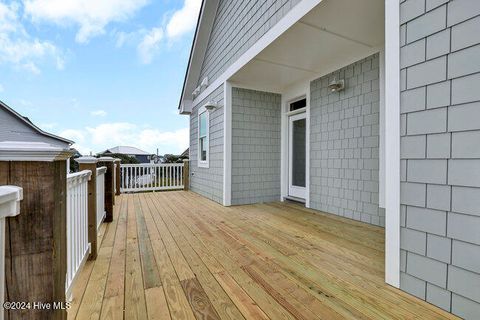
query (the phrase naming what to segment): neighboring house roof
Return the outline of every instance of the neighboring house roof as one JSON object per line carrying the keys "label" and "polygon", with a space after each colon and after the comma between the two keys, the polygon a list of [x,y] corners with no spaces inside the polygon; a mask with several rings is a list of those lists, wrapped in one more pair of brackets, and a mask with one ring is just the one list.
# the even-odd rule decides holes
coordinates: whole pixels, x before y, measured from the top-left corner
{"label": "neighboring house roof", "polygon": [[[28,141],[35,142],[41,140],[39,137],[43,137],[44,142],[57,143],[63,146],[71,146],[74,142],[68,139],[44,131],[32,123],[30,119],[21,115],[6,104],[0,100],[0,110],[3,111],[3,119],[0,119],[0,140],[7,141]],[[2,114],[2,112],[0,112],[0,118]]]}
{"label": "neighboring house roof", "polygon": [[184,157],[189,157],[189,148],[188,148],[179,156]]}
{"label": "neighboring house roof", "polygon": [[192,93],[197,86],[200,75],[202,65],[208,45],[209,39],[214,22],[217,10],[219,4],[219,0],[210,0],[208,1],[202,0],[201,8],[191,49],[183,86],[178,108],[181,113],[189,113],[183,111],[189,109],[189,106],[192,102]]}
{"label": "neighboring house roof", "polygon": [[121,154],[132,155],[152,155],[149,152],[139,149],[135,147],[127,146],[115,146],[117,147],[110,148],[104,151],[103,153]]}

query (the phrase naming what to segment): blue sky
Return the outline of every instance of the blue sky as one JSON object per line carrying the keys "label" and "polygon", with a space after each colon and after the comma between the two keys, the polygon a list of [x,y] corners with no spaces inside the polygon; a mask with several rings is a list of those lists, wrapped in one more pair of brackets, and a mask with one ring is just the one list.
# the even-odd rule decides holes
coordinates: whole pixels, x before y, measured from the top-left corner
{"label": "blue sky", "polygon": [[188,117],[179,115],[176,110],[181,91],[190,48],[201,0],[28,0],[8,1],[0,0],[0,99],[43,129],[76,141],[76,147],[83,153],[96,152],[118,145],[133,145],[151,152],[159,148],[160,153],[180,153],[188,146]]}

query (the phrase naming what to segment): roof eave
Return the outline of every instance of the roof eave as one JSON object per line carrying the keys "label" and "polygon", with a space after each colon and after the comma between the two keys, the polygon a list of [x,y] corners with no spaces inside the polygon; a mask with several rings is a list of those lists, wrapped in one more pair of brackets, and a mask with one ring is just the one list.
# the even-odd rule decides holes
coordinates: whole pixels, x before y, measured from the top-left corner
{"label": "roof eave", "polygon": [[202,0],[201,10],[197,22],[197,24],[186,71],[178,108],[180,114],[190,114],[192,105],[187,102],[192,100],[191,93],[195,88],[199,78],[209,39],[213,26],[216,14],[218,8],[219,0],[210,0],[208,1]]}

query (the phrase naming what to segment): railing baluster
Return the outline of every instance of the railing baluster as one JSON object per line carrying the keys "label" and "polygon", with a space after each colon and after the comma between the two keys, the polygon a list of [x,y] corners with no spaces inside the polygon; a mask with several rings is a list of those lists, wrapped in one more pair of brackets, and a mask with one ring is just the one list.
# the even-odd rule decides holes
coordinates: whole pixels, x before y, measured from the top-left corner
{"label": "railing baluster", "polygon": [[75,281],[76,277],[88,255],[88,181],[92,173],[88,170],[72,174],[67,176],[67,238],[67,280],[66,287],[67,295],[70,295],[72,283]]}
{"label": "railing baluster", "polygon": [[172,168],[174,172],[174,185],[176,188],[177,184],[177,177],[178,179],[177,171],[177,167],[175,164]]}
{"label": "railing baluster", "polygon": [[134,167],[134,178],[135,176],[134,184],[134,188],[138,188],[139,187],[138,174],[138,167]]}
{"label": "railing baluster", "polygon": [[153,189],[154,187],[154,172],[155,168],[154,165],[151,165],[149,168],[150,184],[150,188]]}
{"label": "railing baluster", "polygon": [[129,184],[130,176],[130,167],[126,167],[125,170],[126,168],[126,189],[129,189],[130,187],[130,182]]}
{"label": "railing baluster", "polygon": [[164,170],[164,167],[160,167],[161,175],[161,183],[160,187],[162,187],[163,189],[165,176]]}

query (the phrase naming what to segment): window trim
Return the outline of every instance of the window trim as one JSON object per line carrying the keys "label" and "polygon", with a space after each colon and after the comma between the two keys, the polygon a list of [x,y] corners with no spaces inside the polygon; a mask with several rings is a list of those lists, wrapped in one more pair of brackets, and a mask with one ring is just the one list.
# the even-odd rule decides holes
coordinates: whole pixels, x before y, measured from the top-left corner
{"label": "window trim", "polygon": [[[197,155],[198,167],[205,168],[209,168],[209,158],[210,140],[209,136],[210,130],[210,123],[209,114],[208,110],[204,107],[203,106],[198,110],[197,121]],[[207,145],[206,156],[206,160],[201,160],[200,139],[200,116],[205,113],[206,115],[206,134],[205,136]]]}

